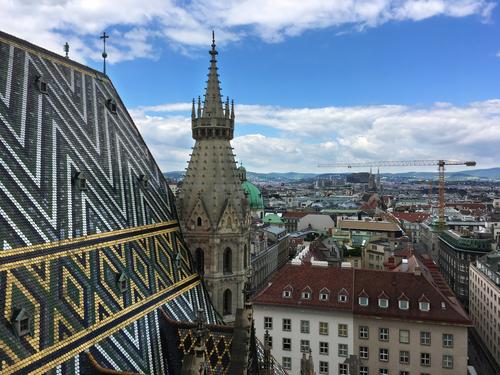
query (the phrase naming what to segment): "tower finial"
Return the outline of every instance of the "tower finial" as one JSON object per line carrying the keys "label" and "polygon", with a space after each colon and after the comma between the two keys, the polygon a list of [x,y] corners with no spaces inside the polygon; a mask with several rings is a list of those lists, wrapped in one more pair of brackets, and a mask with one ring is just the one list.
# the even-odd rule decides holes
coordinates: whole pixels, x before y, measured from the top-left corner
{"label": "tower finial", "polygon": [[109,35],[107,35],[105,31],[104,31],[102,35],[101,34],[100,39],[103,39],[103,50],[102,54],[103,60],[103,73],[106,74],[106,60],[107,56],[106,47],[106,39],[110,38],[109,37]]}
{"label": "tower finial", "polygon": [[215,45],[215,33],[213,29],[212,32],[212,44]]}
{"label": "tower finial", "polygon": [[69,51],[70,47],[68,42],[66,42],[64,46],[65,57],[68,58],[69,58]]}

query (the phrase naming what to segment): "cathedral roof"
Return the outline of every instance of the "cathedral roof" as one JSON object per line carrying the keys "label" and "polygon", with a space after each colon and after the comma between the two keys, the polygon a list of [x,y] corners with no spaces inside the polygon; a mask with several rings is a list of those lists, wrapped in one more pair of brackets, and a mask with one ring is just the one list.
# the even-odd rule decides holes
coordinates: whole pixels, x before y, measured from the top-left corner
{"label": "cathedral roof", "polygon": [[211,324],[218,321],[204,285],[197,274],[177,221],[175,201],[166,181],[108,76],[0,31],[0,173],[1,177],[0,198],[0,266],[3,280],[0,284],[0,316],[5,317],[15,316],[27,320],[28,332],[12,330],[12,321],[5,319],[0,323],[0,373],[52,373],[59,364],[63,373],[96,373],[85,371],[83,364],[84,351],[88,351],[100,366],[126,372],[149,373],[165,373],[158,314],[159,307],[175,320],[193,320],[199,307],[203,307],[205,320]]}

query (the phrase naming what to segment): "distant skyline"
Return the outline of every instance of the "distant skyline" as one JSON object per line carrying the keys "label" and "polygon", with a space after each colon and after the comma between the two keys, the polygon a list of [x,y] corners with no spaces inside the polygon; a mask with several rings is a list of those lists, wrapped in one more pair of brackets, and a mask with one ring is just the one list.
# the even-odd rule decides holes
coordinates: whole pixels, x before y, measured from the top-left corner
{"label": "distant skyline", "polygon": [[63,43],[70,42],[70,57],[101,70],[102,65],[100,33],[104,30],[110,35],[108,73],[163,171],[182,170],[186,167],[192,144],[190,121],[190,100],[204,93],[212,28],[216,34],[222,94],[236,100],[235,154],[249,170],[260,172],[329,172],[316,167],[318,162],[430,159],[452,159],[477,160],[479,169],[497,166],[500,134],[500,16],[496,2],[479,0],[378,1],[312,1],[291,3],[287,1],[228,1],[196,0],[187,2],[165,1],[77,2],[15,2],[0,0],[1,29],[63,55]]}

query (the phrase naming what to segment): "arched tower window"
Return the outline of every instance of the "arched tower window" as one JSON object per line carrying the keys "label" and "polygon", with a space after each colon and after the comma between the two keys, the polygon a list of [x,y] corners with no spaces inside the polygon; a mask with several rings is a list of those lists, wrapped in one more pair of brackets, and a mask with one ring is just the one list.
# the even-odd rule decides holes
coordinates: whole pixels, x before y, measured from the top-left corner
{"label": "arched tower window", "polygon": [[198,217],[197,220],[197,226],[202,226],[202,221],[201,217]]}
{"label": "arched tower window", "polygon": [[244,268],[246,269],[248,265],[248,253],[247,246],[245,243],[244,248]]}
{"label": "arched tower window", "polygon": [[223,259],[223,272],[226,273],[232,273],[232,250],[228,247],[224,250]]}
{"label": "arched tower window", "polygon": [[227,289],[224,291],[223,298],[223,315],[231,315],[232,311],[232,295],[231,290]]}
{"label": "arched tower window", "polygon": [[197,248],[195,252],[195,257],[197,270],[200,275],[203,275],[204,273],[204,253],[202,249],[201,248]]}

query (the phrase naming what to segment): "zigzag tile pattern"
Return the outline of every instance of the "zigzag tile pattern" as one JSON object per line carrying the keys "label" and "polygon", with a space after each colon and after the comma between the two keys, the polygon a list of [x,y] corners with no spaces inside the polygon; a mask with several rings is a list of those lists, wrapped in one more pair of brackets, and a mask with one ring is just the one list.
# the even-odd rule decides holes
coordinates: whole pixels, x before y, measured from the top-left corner
{"label": "zigzag tile pattern", "polygon": [[[205,309],[207,322],[216,323],[217,319],[206,292],[193,270],[192,262],[179,231],[173,197],[160,171],[112,84],[105,75],[0,32],[0,373],[20,373],[79,374],[85,349],[104,367],[125,371],[155,374],[167,373],[159,338],[158,307],[162,307],[173,319],[193,321],[198,308]],[[11,320],[22,308],[31,317],[28,335],[17,337]],[[78,176],[84,176],[86,184],[80,186]],[[117,103],[115,112],[108,99]],[[117,279],[125,279],[125,290]],[[48,84],[45,93],[39,82]],[[174,261],[181,254],[180,265]]]}

